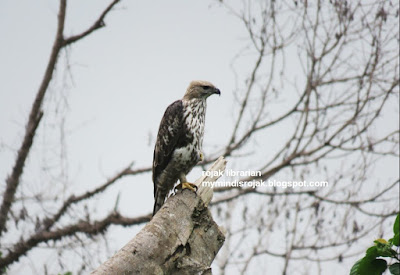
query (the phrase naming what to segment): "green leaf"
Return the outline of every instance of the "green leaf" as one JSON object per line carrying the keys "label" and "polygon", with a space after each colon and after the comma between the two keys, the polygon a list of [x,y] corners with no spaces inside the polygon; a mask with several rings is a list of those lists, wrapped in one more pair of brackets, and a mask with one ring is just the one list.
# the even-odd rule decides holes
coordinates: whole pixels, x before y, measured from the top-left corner
{"label": "green leaf", "polygon": [[367,249],[365,258],[374,258],[378,257],[378,250],[377,246],[373,246]]}
{"label": "green leaf", "polygon": [[386,270],[387,266],[387,262],[385,260],[381,259],[372,259],[368,257],[365,257],[355,263],[352,268],[350,272],[350,275],[382,275],[382,273]]}
{"label": "green leaf", "polygon": [[358,260],[353,266],[350,271],[350,275],[357,275],[359,274],[358,271],[360,267],[359,268],[361,261],[365,258],[361,258],[363,259]]}
{"label": "green leaf", "polygon": [[395,235],[400,233],[399,218],[400,213],[399,213],[396,218],[393,228],[393,231]]}
{"label": "green leaf", "polygon": [[373,257],[371,256],[380,257],[378,256],[385,257],[392,257],[397,255],[396,251],[395,251],[391,248],[392,246],[392,242],[387,242],[386,240],[382,239],[378,239],[373,242],[376,244],[376,249],[373,249],[371,248],[367,250],[367,256]]}
{"label": "green leaf", "polygon": [[400,234],[398,233],[396,234],[395,234],[392,240],[393,245],[398,246],[400,246],[400,240],[399,240],[400,238]]}
{"label": "green leaf", "polygon": [[385,260],[381,259],[374,259],[374,260],[366,262],[359,271],[363,272],[359,275],[380,275],[385,271],[387,267],[387,263]]}
{"label": "green leaf", "polygon": [[396,251],[395,251],[388,246],[383,246],[385,247],[378,247],[378,256],[385,257],[391,257],[396,255],[397,254]]}
{"label": "green leaf", "polygon": [[389,271],[392,273],[390,274],[396,275],[400,275],[400,263],[396,263],[394,264],[390,266],[389,267]]}

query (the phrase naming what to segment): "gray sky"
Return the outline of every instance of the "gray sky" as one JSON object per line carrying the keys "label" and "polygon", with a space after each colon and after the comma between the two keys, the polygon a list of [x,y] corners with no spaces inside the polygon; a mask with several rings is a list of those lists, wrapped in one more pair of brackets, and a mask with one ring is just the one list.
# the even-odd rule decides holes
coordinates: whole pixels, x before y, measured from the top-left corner
{"label": "gray sky", "polygon": [[[216,85],[222,92],[221,97],[209,97],[204,142],[204,154],[211,153],[216,146],[226,143],[235,117],[234,100],[235,79],[231,67],[232,58],[247,44],[247,35],[240,21],[214,1],[155,0],[151,1],[134,1],[124,0],[105,18],[106,26],[69,48],[67,59],[62,55],[44,107],[46,114],[52,114],[42,120],[41,129],[45,131],[36,138],[33,153],[27,164],[19,194],[28,196],[43,189],[54,194],[62,191],[66,186],[69,193],[79,194],[102,183],[131,162],[135,161],[134,168],[149,167],[152,161],[154,141],[162,115],[169,104],[182,97],[190,81],[194,79],[208,80]],[[16,151],[19,147],[32,102],[42,78],[54,38],[59,1],[49,0],[2,0],[0,6],[0,179],[5,179],[14,162]],[[102,211],[111,210],[119,193],[121,197],[119,208],[124,215],[133,216],[150,213],[153,206],[153,186],[150,173],[141,176],[125,178],[108,190],[106,196],[99,196],[92,209],[97,208],[94,217],[104,216]],[[89,27],[110,1],[73,1],[68,2],[67,21],[65,33],[70,35],[79,33]],[[129,240],[137,230],[113,229],[109,250],[117,249]],[[25,267],[18,264],[9,274],[17,274],[29,270],[35,259],[46,257],[57,259],[49,251],[43,250],[24,260]],[[283,125],[274,136],[262,137],[270,139],[271,150],[276,150],[287,130]],[[379,169],[396,172],[398,163],[384,163],[377,164]],[[239,70],[247,72],[246,61],[242,61]],[[194,170],[187,179],[194,180],[199,176]],[[63,121],[66,125],[61,136],[59,126]],[[60,151],[60,141],[65,145],[66,151]],[[51,190],[43,182],[54,183]],[[293,71],[301,73],[300,69],[292,67]],[[63,167],[63,171],[51,166]],[[384,123],[393,123],[392,119]]]}
{"label": "gray sky", "polygon": [[[86,39],[72,46],[69,51],[70,75],[65,73],[65,63],[61,62],[58,67],[56,78],[46,99],[45,109],[54,110],[54,105],[58,105],[59,111],[66,111],[66,142],[71,173],[76,176],[70,180],[95,184],[135,159],[135,167],[150,166],[152,158],[153,144],[160,120],[166,107],[175,100],[181,98],[189,82],[194,79],[209,80],[221,89],[223,96],[209,98],[205,144],[216,144],[223,139],[218,132],[227,128],[232,114],[230,107],[232,103],[233,76],[229,66],[232,59],[240,47],[241,24],[223,9],[208,2],[168,1],[123,1],[106,19],[107,27],[98,31]],[[0,128],[1,136],[0,174],[3,179],[10,170],[14,155],[14,149],[18,148],[30,107],[44,71],[53,39],[58,6],[55,1],[1,1],[0,6],[0,32],[3,38],[0,47],[0,92]],[[88,27],[108,1],[71,1],[68,5],[66,34],[76,34]],[[141,213],[147,213],[152,203],[152,186],[148,180],[139,187],[147,191]],[[36,143],[43,145],[50,140],[36,139]],[[54,121],[47,119],[47,124],[54,129]],[[60,94],[66,99],[66,104],[58,99]],[[77,189],[85,189],[85,184],[78,184]]]}
{"label": "gray sky", "polygon": [[[131,162],[135,161],[134,168],[151,166],[154,140],[160,120],[166,107],[175,100],[181,98],[191,79],[209,80],[222,90],[222,96],[209,98],[204,149],[205,153],[212,150],[208,145],[222,144],[227,137],[222,134],[231,128],[234,80],[230,65],[234,56],[243,45],[240,39],[246,36],[240,22],[212,1],[123,1],[107,17],[105,21],[107,26],[69,48],[68,57],[71,74],[67,74],[64,54],[61,59],[49,92],[46,97],[45,112],[52,115],[43,119],[41,127],[46,132],[35,139],[34,151],[28,161],[19,194],[28,196],[42,189],[55,193],[60,192],[64,186],[56,177],[60,171],[45,166],[59,165],[61,152],[57,146],[60,140],[59,124],[65,118],[65,139],[67,163],[63,162],[66,173],[62,181],[67,183],[70,193],[79,194],[89,188],[98,185]],[[46,66],[54,37],[59,1],[0,1],[0,91],[0,178],[5,179],[14,162],[16,151],[20,144],[29,111]],[[120,192],[120,208],[123,214],[131,216],[150,213],[153,205],[153,186],[150,173],[143,176],[124,179],[97,200],[97,215],[102,216],[102,211],[111,208]],[[69,1],[65,34],[77,34],[87,28],[110,1]],[[120,231],[114,241],[112,249],[118,248],[132,237],[132,232]],[[43,251],[30,258],[54,257]],[[17,264],[14,270],[10,270],[11,274],[25,271]],[[51,189],[42,182],[55,182]],[[23,263],[30,265],[30,260],[25,259]],[[188,178],[195,180],[195,175]]]}

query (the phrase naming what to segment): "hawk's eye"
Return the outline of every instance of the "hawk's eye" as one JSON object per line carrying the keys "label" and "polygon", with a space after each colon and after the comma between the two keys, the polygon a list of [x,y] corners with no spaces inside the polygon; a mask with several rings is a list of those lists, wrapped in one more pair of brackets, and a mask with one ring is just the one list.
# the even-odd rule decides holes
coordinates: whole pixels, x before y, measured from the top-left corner
{"label": "hawk's eye", "polygon": [[210,89],[212,87],[208,86],[202,86],[203,89],[206,90]]}

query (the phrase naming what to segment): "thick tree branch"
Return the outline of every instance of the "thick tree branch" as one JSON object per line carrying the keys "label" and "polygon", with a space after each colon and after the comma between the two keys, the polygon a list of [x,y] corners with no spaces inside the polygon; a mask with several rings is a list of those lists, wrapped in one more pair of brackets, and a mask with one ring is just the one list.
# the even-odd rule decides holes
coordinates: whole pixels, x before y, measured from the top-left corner
{"label": "thick tree branch", "polygon": [[[211,264],[224,242],[225,238],[221,230],[213,220],[207,205],[212,197],[212,189],[199,184],[203,182],[213,182],[219,177],[202,177],[196,183],[199,187],[197,194],[185,189],[169,199],[146,226],[124,247],[92,273],[97,275],[104,274],[211,274]],[[208,171],[224,171],[226,162],[221,156]]]}

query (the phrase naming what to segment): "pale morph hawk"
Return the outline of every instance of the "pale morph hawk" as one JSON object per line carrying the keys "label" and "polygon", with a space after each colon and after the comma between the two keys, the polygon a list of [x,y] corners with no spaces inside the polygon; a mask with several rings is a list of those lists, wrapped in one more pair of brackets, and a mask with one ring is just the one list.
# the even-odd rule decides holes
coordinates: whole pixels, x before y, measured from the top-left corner
{"label": "pale morph hawk", "polygon": [[172,103],[166,110],[160,124],[154,151],[153,164],[152,170],[153,174],[154,194],[155,201],[153,211],[153,216],[161,208],[168,194],[179,178],[182,188],[188,188],[194,190],[193,185],[187,182],[186,176],[198,162],[202,160],[203,156],[201,151],[202,147],[206,107],[206,99],[213,94],[220,94],[220,90],[210,83],[205,81],[193,81],[190,84],[183,98]]}

